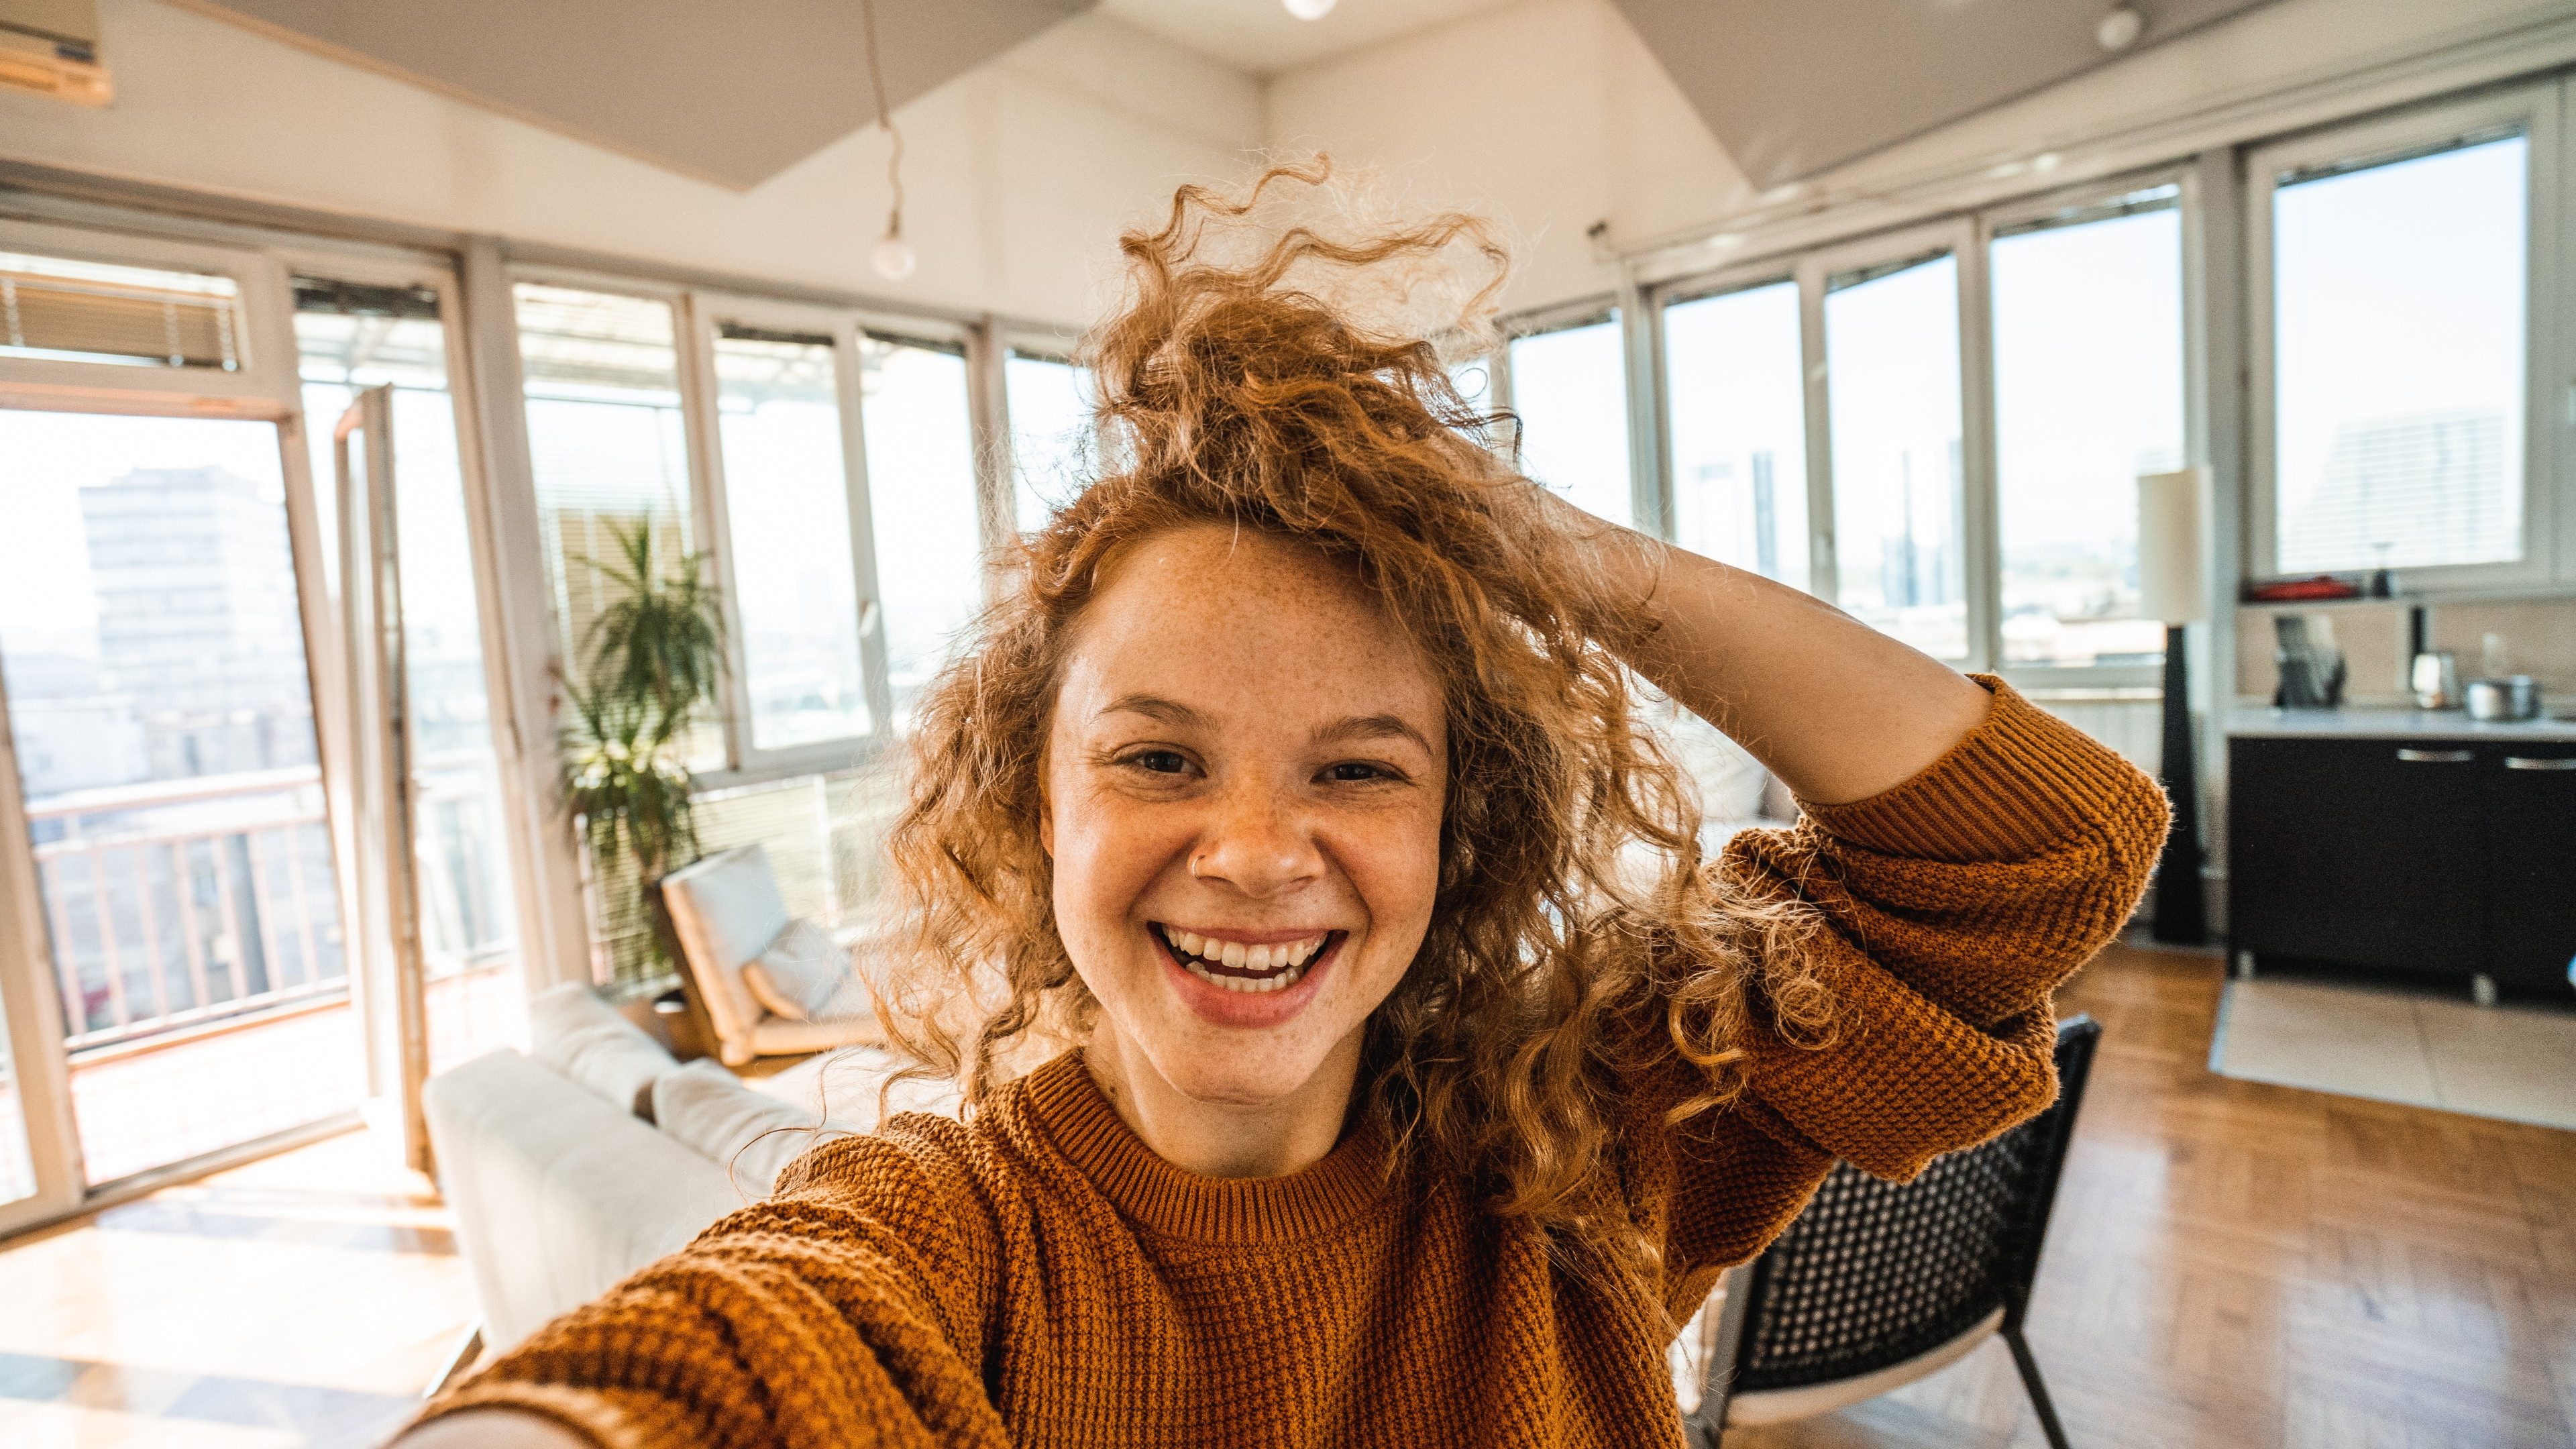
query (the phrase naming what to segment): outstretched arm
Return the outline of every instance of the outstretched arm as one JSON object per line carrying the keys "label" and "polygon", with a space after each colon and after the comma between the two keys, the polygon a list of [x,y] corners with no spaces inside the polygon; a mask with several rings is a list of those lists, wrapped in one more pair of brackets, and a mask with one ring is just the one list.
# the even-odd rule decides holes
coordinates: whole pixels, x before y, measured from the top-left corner
{"label": "outstretched arm", "polygon": [[986,1209],[962,1164],[958,1124],[900,1117],[884,1135],[842,1139],[815,1149],[791,1168],[778,1196],[721,1220],[689,1247],[646,1267],[602,1298],[560,1317],[430,1404],[397,1449],[443,1449],[467,1443],[554,1449],[573,1443],[610,1449],[753,1449],[757,1446],[910,1449],[1005,1445],[1008,1436],[981,1377],[996,1261]]}
{"label": "outstretched arm", "polygon": [[1736,739],[1805,801],[1824,805],[1860,800],[1903,783],[1939,758],[1987,717],[1988,693],[1952,669],[1810,595],[1598,519],[1542,488],[1544,513],[1592,556],[1618,590],[1638,600],[1636,631],[1612,642],[1629,665],[1688,709]]}

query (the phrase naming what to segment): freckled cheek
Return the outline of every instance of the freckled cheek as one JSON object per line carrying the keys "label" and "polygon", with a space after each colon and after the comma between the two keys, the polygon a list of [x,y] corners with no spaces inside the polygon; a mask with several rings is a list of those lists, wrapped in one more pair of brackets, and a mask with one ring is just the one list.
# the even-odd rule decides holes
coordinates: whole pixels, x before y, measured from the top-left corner
{"label": "freckled cheek", "polygon": [[1337,853],[1345,872],[1369,913],[1373,935],[1372,958],[1382,950],[1394,951],[1397,959],[1386,963],[1393,970],[1408,961],[1429,921],[1437,891],[1439,838],[1436,820],[1373,822],[1369,828],[1345,833]]}
{"label": "freckled cheek", "polygon": [[1055,900],[1069,946],[1075,945],[1077,935],[1124,933],[1138,901],[1165,870],[1180,859],[1193,835],[1188,823],[1171,812],[1089,800],[1056,816]]}

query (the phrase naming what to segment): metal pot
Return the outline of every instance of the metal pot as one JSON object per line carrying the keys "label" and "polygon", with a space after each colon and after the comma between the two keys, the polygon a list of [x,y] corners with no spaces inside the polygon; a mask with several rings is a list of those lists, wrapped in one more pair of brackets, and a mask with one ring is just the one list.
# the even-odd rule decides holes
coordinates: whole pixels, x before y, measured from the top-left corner
{"label": "metal pot", "polygon": [[2540,712],[2540,692],[2537,679],[2528,675],[2473,680],[2466,685],[2465,698],[2468,716],[2473,720],[2491,722],[2515,721],[2536,718]]}

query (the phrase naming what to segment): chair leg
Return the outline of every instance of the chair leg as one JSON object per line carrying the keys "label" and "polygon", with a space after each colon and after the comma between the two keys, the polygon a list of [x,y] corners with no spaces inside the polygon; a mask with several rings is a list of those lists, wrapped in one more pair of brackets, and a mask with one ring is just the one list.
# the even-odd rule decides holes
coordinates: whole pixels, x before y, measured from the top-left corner
{"label": "chair leg", "polygon": [[2019,1326],[2014,1324],[2001,1331],[2008,1344],[2050,1449],[2069,1449],[2069,1444],[2028,1343]]}

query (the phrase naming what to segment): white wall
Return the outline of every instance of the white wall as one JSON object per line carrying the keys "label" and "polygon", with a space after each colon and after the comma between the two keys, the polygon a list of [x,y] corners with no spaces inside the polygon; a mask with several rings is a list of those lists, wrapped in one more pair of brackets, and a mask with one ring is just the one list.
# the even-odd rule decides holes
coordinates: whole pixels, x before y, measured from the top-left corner
{"label": "white wall", "polygon": [[1472,16],[1363,52],[1282,74],[1269,86],[1269,124],[1274,147],[1326,150],[1340,162],[1371,166],[1425,204],[1466,207],[1501,222],[1516,254],[1515,273],[1502,305],[1511,310],[1610,290],[1617,269],[1599,257],[1584,231],[1598,219],[1611,221],[1610,240],[1659,234],[1726,215],[1753,203],[1750,187],[1642,42],[1606,0],[1531,0],[1524,4]]}
{"label": "white wall", "polygon": [[898,111],[905,138],[906,228],[923,260],[910,281],[888,284],[867,268],[867,251],[884,227],[886,138],[874,126],[845,138],[745,194],[702,182],[153,0],[102,0],[103,53],[117,86],[117,103],[102,112],[0,92],[0,157],[290,205],[562,245],[692,267],[1071,324],[1088,319],[1115,270],[1117,228],[1156,209],[1178,181],[1235,175],[1263,138],[1262,90],[1254,79],[1102,16],[1072,20]]}
{"label": "white wall", "polygon": [[[1521,261],[1506,307],[1530,307],[1609,291],[1617,268],[1584,240],[1585,228],[1607,219],[1609,247],[1629,250],[1719,225],[1762,204],[1671,81],[1607,0],[1534,0],[1462,19],[1382,47],[1282,74],[1268,87],[1269,125],[1274,142],[1321,147],[1344,161],[1373,165],[1429,201],[1487,210],[1518,236]],[[2264,91],[2303,77],[2424,50],[2448,36],[2576,11],[2571,0],[2283,0],[1878,153],[1810,181],[1816,191],[1846,192],[2005,152],[2083,140],[2196,105]]]}

